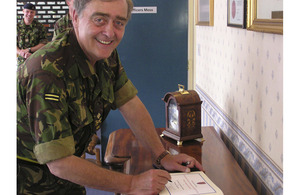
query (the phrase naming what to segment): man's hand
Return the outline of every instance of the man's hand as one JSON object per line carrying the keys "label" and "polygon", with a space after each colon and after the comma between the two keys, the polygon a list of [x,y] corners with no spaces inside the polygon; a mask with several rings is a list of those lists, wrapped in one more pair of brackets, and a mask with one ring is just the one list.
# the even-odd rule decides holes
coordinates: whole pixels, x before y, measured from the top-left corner
{"label": "man's hand", "polygon": [[137,194],[150,195],[154,194],[156,195],[160,193],[164,188],[166,184],[171,178],[170,174],[166,171],[162,170],[157,170],[153,169],[142,173],[143,174],[133,176],[131,183],[131,189],[129,194]]}
{"label": "man's hand", "polygon": [[25,54],[28,53],[28,50],[24,49],[20,49],[19,51],[19,55],[25,58]]}
{"label": "man's hand", "polygon": [[[161,164],[166,170],[171,171],[177,171],[186,172],[190,172],[190,168],[196,168],[200,170],[200,171],[204,171],[202,165],[194,158],[188,155],[184,154],[180,153],[182,154],[174,155],[168,155],[161,160]],[[186,165],[183,165],[184,164]]]}
{"label": "man's hand", "polygon": [[22,49],[19,51],[19,55],[22,56],[22,57],[27,59],[31,54],[29,51],[29,49]]}
{"label": "man's hand", "polygon": [[94,134],[91,141],[90,142],[87,148],[87,153],[92,154],[90,155],[95,155],[95,151],[94,153],[95,146],[97,145],[98,142],[99,144],[100,140],[96,134]]}
{"label": "man's hand", "polygon": [[24,54],[26,55],[23,57],[27,59],[29,56],[33,55],[32,54],[28,52],[29,53]]}

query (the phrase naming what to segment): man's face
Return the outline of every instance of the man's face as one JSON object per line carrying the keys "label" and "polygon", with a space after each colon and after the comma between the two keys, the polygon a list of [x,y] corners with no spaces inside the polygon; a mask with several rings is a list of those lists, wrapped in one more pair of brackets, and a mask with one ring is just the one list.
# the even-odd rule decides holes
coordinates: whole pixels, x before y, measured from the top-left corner
{"label": "man's face", "polygon": [[79,16],[74,11],[73,18],[74,16],[73,22],[79,44],[90,61],[93,65],[97,60],[107,58],[111,55],[112,51],[116,48],[122,39],[125,31],[125,27],[127,23],[127,5],[126,0],[117,0],[109,2],[105,2],[98,0],[93,0],[85,6],[86,7]]}
{"label": "man's face", "polygon": [[24,16],[24,20],[27,25],[32,23],[33,20],[36,13],[34,10],[27,9],[23,9]]}

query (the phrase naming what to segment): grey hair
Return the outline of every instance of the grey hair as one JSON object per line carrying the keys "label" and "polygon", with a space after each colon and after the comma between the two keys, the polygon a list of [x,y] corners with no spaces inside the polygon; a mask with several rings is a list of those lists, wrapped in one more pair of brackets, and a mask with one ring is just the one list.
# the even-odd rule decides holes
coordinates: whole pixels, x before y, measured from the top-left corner
{"label": "grey hair", "polygon": [[[92,1],[93,0],[74,0],[73,5],[74,8],[78,15],[79,16],[80,16],[82,11],[85,9],[86,5]],[[130,19],[131,17],[131,13],[133,9],[133,4],[132,0],[126,0],[128,7],[127,14],[127,18]],[[113,0],[100,0],[103,1],[107,2],[111,1],[115,1]]]}

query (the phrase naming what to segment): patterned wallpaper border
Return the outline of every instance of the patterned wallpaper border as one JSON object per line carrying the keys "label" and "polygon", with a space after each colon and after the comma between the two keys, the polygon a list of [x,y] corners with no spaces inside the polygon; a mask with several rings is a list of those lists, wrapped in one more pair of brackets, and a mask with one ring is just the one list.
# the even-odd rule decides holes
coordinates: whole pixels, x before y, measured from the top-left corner
{"label": "patterned wallpaper border", "polygon": [[226,115],[214,102],[197,84],[196,89],[202,101],[202,126],[209,126],[213,125],[218,132],[222,131],[231,141],[247,161],[267,187],[276,195],[283,195],[283,173],[265,154],[265,153],[256,146],[231,119],[226,116]]}

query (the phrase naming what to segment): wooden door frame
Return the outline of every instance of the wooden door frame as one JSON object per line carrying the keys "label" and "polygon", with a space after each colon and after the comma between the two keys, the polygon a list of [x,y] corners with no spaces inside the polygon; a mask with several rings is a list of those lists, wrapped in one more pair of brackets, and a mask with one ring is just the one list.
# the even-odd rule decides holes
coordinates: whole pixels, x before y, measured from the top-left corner
{"label": "wooden door frame", "polygon": [[195,89],[195,69],[194,71],[195,65],[194,66],[195,61],[195,45],[196,47],[195,40],[195,17],[194,10],[195,5],[194,0],[189,0],[188,5],[188,89]]}

